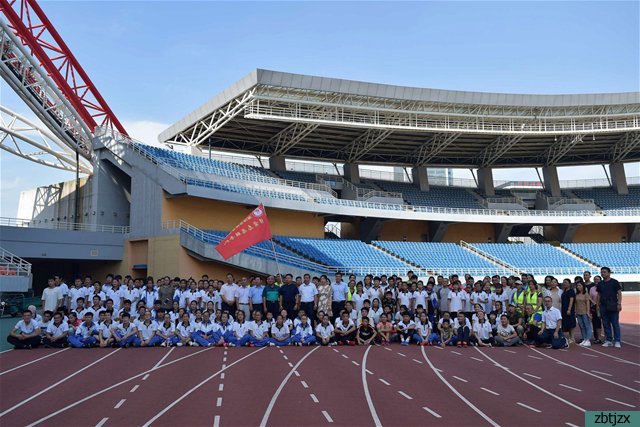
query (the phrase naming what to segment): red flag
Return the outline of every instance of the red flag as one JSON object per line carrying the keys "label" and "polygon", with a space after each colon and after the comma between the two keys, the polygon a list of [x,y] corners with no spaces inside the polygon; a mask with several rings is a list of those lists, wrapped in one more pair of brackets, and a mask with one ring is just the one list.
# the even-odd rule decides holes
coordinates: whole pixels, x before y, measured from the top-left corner
{"label": "red flag", "polygon": [[225,260],[253,245],[272,238],[269,222],[263,205],[261,203],[217,245],[215,249],[222,255]]}

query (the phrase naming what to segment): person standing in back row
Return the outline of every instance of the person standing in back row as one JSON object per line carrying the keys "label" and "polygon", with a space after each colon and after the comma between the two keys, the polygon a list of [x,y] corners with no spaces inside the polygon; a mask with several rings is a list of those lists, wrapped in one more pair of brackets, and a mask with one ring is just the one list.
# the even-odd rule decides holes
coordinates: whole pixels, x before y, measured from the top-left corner
{"label": "person standing in back row", "polygon": [[596,304],[599,314],[602,319],[603,327],[605,334],[605,341],[602,347],[608,347],[615,346],[616,349],[621,347],[621,336],[619,320],[619,313],[622,309],[622,289],[619,283],[616,279],[611,278],[611,271],[609,267],[602,267],[601,270],[602,281],[597,286],[597,297]]}
{"label": "person standing in back row", "polygon": [[285,309],[287,311],[288,317],[291,320],[295,319],[296,314],[300,308],[300,297],[298,288],[294,282],[293,284],[293,276],[290,274],[286,274],[284,278],[284,284],[280,287],[279,292],[280,296],[279,301],[281,309]]}
{"label": "person standing in back row", "polygon": [[333,320],[341,318],[341,312],[344,308],[348,293],[348,288],[347,283],[343,282],[341,273],[335,273],[335,282],[331,284],[331,309],[333,316]]}
{"label": "person standing in back row", "polygon": [[221,311],[228,311],[230,316],[235,319],[235,313],[237,309],[235,301],[236,297],[236,293],[238,289],[238,285],[234,282],[234,277],[230,272],[226,277],[226,283],[223,284],[220,290],[220,295],[222,300],[221,305]]}

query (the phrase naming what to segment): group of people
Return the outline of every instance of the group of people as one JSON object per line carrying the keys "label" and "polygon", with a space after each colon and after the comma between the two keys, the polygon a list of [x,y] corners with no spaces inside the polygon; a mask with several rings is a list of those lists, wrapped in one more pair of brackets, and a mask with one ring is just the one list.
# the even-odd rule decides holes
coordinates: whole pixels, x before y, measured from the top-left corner
{"label": "group of people", "polygon": [[477,346],[510,346],[523,344],[561,348],[577,341],[573,333],[579,324],[581,339],[579,345],[588,346],[598,342],[607,347],[621,347],[619,312],[622,308],[621,286],[611,275],[610,269],[604,266],[592,282],[590,272],[563,281],[561,285],[555,277],[547,276],[540,286],[532,275],[501,277],[497,275],[476,280],[472,276],[429,277],[425,283],[409,270],[406,281],[396,276],[366,276],[359,282],[352,274],[346,282],[338,272],[332,282],[328,277],[292,276],[243,277],[237,282],[231,273],[222,281],[203,276],[200,280],[163,277],[158,280],[108,275],[103,283],[90,277],[76,278],[70,286],[59,276],[50,278],[42,296],[42,315],[32,306],[25,310],[7,339],[17,350],[41,346],[86,348],[91,347],[212,346],[361,345],[398,343],[402,345]]}

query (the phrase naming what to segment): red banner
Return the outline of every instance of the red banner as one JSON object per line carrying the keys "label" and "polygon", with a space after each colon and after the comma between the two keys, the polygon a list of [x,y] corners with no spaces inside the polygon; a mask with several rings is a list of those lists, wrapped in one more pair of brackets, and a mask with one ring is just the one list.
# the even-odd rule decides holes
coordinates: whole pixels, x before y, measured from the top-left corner
{"label": "red banner", "polygon": [[222,255],[225,260],[242,251],[258,243],[272,238],[269,222],[264,208],[261,203],[217,245],[215,249]]}

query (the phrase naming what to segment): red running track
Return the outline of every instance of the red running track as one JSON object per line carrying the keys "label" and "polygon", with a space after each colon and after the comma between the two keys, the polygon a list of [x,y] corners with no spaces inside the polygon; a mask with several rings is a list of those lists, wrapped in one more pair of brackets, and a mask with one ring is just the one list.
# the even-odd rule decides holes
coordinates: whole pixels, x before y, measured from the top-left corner
{"label": "red running track", "polygon": [[[567,351],[525,348],[424,348],[415,346],[306,348],[188,348],[60,350],[46,349],[0,353],[0,422],[2,426],[46,425],[103,426],[141,425],[245,426],[264,425],[335,425],[354,426],[385,425],[511,425],[515,423],[526,426],[544,423],[558,425],[583,425],[583,410],[637,410],[640,405],[640,328],[636,325],[624,325],[622,339],[628,343],[622,349],[572,346]],[[362,378],[365,355],[367,386],[366,393]]]}

